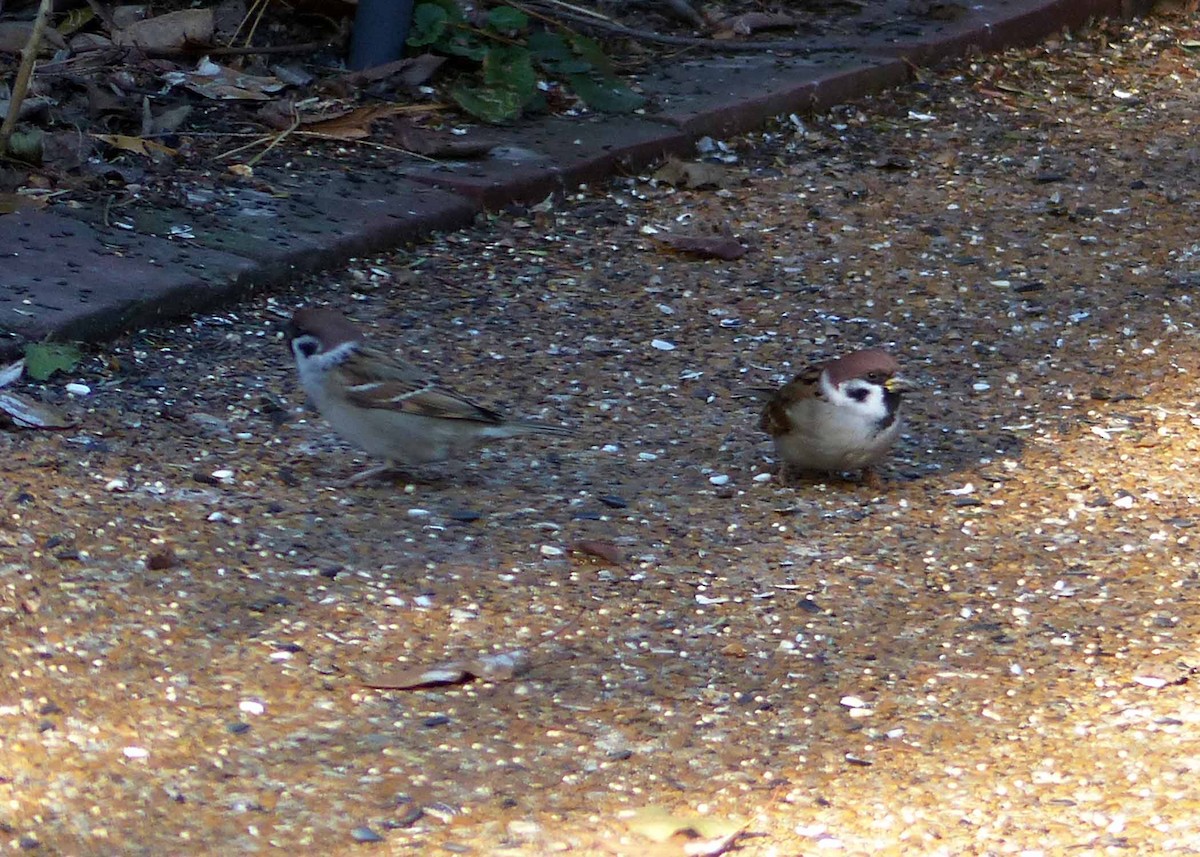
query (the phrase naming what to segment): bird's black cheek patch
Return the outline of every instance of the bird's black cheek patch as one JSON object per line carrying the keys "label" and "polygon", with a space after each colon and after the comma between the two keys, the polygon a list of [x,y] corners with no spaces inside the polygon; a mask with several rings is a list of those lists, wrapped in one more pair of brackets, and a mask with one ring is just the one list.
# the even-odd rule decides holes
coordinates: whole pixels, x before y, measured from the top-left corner
{"label": "bird's black cheek patch", "polygon": [[858,402],[865,402],[870,393],[870,390],[863,388],[855,388],[849,392],[849,397]]}
{"label": "bird's black cheek patch", "polygon": [[303,356],[310,358],[316,355],[319,349],[318,343],[308,341],[297,343],[297,348]]}

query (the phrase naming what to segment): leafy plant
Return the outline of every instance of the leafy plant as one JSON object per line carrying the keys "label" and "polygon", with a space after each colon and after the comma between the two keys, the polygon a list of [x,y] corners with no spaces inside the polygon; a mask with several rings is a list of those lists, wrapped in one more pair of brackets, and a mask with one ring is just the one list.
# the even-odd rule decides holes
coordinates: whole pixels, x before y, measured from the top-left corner
{"label": "leafy plant", "polygon": [[480,25],[470,22],[454,0],[426,0],[415,7],[408,46],[425,48],[481,64],[476,78],[453,87],[449,94],[465,111],[489,123],[503,123],[517,118],[524,110],[542,105],[542,96],[538,87],[539,73],[568,85],[590,108],[604,112],[629,112],[641,106],[645,100],[614,75],[611,63],[597,42],[570,30],[534,27],[525,11],[504,4],[490,9]]}
{"label": "leafy plant", "polygon": [[83,355],[77,346],[67,343],[40,342],[28,344],[25,349],[25,362],[26,372],[32,380],[43,381],[48,379],[57,371],[70,371],[78,364]]}

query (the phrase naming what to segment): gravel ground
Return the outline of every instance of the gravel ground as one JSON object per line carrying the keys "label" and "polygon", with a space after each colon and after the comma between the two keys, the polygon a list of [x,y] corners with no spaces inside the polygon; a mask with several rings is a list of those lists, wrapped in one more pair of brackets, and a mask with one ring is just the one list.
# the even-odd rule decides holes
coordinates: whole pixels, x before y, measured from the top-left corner
{"label": "gravel ground", "polygon": [[[642,175],[519,213],[175,329],[143,332],[92,354],[76,375],[42,390],[80,419],[72,432],[3,434],[5,491],[0,639],[0,825],[12,848],[54,854],[368,853],[585,854],[923,854],[1198,853],[1199,709],[1190,690],[1200,621],[1195,547],[1198,354],[1192,291],[1200,279],[1196,127],[1199,111],[1195,21],[1159,18],[962,66],[853,106],[722,144],[719,186],[680,189]],[[302,402],[280,328],[300,302],[329,303],[463,391],[514,414],[570,423],[579,437],[499,444],[459,467],[430,468],[416,484],[338,484],[368,462],[337,442]],[[745,389],[782,380],[807,362],[868,344],[889,347],[923,385],[881,491],[836,481],[782,489]],[[700,260],[665,250],[663,232],[738,234],[750,248],[738,261]],[[454,663],[483,677],[459,685],[375,690]],[[92,395],[67,400],[65,380],[87,383]]]}

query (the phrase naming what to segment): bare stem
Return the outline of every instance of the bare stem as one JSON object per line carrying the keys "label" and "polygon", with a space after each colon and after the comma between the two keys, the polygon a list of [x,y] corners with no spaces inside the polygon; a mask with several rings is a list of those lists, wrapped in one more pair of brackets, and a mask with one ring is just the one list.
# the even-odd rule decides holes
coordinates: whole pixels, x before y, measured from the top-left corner
{"label": "bare stem", "polygon": [[52,7],[52,0],[41,0],[29,38],[22,50],[21,61],[12,88],[7,114],[0,128],[0,154],[6,154],[9,149],[9,141],[15,128],[21,105],[26,95],[32,77],[37,54],[40,46],[44,29]]}

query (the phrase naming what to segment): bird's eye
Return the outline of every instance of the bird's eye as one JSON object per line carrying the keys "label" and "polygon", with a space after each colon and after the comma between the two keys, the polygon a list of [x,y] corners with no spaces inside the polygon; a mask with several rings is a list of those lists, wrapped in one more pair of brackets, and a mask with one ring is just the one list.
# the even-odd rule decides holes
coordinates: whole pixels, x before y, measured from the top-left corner
{"label": "bird's eye", "polygon": [[884,380],[883,373],[877,371],[866,374],[865,379],[869,382],[875,384],[881,384]]}
{"label": "bird's eye", "polygon": [[316,355],[320,349],[318,342],[310,337],[301,337],[294,341],[293,346],[298,353],[307,358],[310,358]]}

